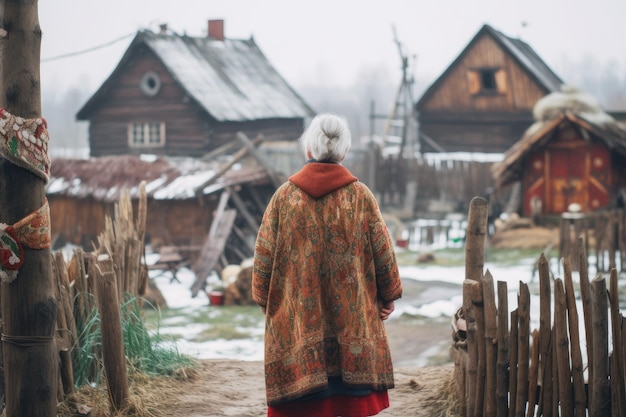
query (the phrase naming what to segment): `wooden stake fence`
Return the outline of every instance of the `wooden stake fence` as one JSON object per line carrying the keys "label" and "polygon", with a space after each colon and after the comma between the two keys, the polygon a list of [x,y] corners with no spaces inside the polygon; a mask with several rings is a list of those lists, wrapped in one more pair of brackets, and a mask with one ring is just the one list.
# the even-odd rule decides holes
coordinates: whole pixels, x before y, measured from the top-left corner
{"label": "wooden stake fence", "polygon": [[98,237],[98,244],[93,252],[87,253],[80,249],[76,250],[67,264],[62,253],[58,251],[53,257],[53,270],[57,286],[56,298],[59,306],[57,320],[57,341],[61,366],[59,372],[63,390],[58,393],[59,401],[75,390],[71,358],[77,351],[79,340],[76,328],[85,328],[95,310],[100,311],[100,329],[102,337],[102,346],[90,354],[101,360],[94,362],[94,368],[89,370],[91,380],[95,380],[104,369],[112,410],[120,410],[128,403],[129,393],[121,325],[121,306],[125,301],[124,296],[138,297],[145,294],[148,277],[143,259],[147,197],[143,182],[140,186],[140,193],[137,214],[135,219],[130,194],[125,191],[114,209],[114,217],[106,219],[105,231]]}
{"label": "wooden stake fence", "polygon": [[[547,257],[542,254],[538,260],[539,282],[539,329],[531,329],[531,311],[537,311],[531,304],[530,290],[524,282],[519,283],[517,307],[509,313],[507,283],[499,280],[496,286],[489,270],[483,272],[484,258],[484,237],[486,233],[486,200],[476,196],[470,203],[466,244],[466,278],[463,284],[463,306],[457,315],[466,321],[466,339],[456,342],[454,347],[455,377],[458,395],[461,400],[460,415],[470,417],[495,416],[499,417],[568,416],[626,416],[626,336],[625,323],[619,306],[617,269],[611,268],[608,289],[605,277],[599,274],[590,282],[588,276],[587,254],[584,239],[577,237],[577,264],[580,276],[578,294],[572,275],[572,261],[568,256],[562,259],[563,277],[551,278]],[[581,330],[584,334],[586,349],[581,348]],[[582,313],[583,329],[579,328],[579,313]],[[582,312],[578,311],[577,298],[582,306]],[[587,364],[582,354],[586,352]]]}

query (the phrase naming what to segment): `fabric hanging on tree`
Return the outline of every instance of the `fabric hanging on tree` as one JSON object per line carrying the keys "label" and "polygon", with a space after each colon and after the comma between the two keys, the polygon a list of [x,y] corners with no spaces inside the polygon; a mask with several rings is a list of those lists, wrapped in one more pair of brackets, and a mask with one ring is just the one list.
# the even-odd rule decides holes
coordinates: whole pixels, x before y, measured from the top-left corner
{"label": "fabric hanging on tree", "polygon": [[17,276],[18,271],[24,262],[24,246],[33,249],[41,249],[50,248],[51,242],[49,205],[47,199],[41,208],[30,214],[11,226],[4,223],[0,223],[0,279],[4,282],[12,282]]}
{"label": "fabric hanging on tree", "polygon": [[[0,157],[4,158],[13,164],[28,170],[42,179],[46,185],[49,181],[50,163],[48,152],[49,137],[47,127],[47,123],[44,118],[25,119],[11,114],[4,109],[0,108]],[[0,222],[0,280],[9,283],[16,279],[18,272],[24,261],[24,247],[35,249],[42,249],[49,248],[51,243],[49,206],[47,199],[42,207],[12,225]]]}
{"label": "fabric hanging on tree", "polygon": [[26,119],[12,115],[4,109],[0,108],[0,157],[4,157],[12,163],[28,170],[39,176],[47,184],[49,180],[50,160],[48,154],[48,147],[49,137],[46,120],[42,118]]}

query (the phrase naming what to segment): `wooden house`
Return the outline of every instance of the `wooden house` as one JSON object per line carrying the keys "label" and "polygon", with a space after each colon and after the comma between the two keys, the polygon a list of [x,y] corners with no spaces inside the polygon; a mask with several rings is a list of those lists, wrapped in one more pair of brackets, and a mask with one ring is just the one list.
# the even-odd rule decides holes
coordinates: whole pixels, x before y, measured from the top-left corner
{"label": "wooden house", "polygon": [[518,142],[505,153],[504,159],[493,167],[493,175],[499,188],[518,182],[521,186],[521,201],[519,211],[525,216],[562,214],[576,204],[581,213],[588,213],[602,209],[623,206],[623,198],[626,185],[626,128],[600,109],[595,99],[578,91],[565,90],[548,95],[537,103],[534,110],[536,122],[530,126]]}
{"label": "wooden house", "polygon": [[545,95],[559,90],[562,81],[524,41],[507,36],[488,25],[484,25],[447,69],[424,93],[416,105],[420,130],[420,152],[475,152],[502,153],[511,147],[521,136],[529,125],[533,123],[532,110],[536,102]]}
{"label": "wooden house", "polygon": [[164,24],[158,34],[146,29],[138,32],[113,72],[76,115],[79,120],[89,121],[89,143],[91,156],[135,154],[150,154],[198,157],[235,139],[238,131],[251,138],[262,136],[269,140],[294,141],[301,135],[306,119],[313,115],[313,110],[287,83],[270,63],[252,38],[245,40],[224,38],[224,20],[208,20],[208,37],[194,37],[172,33]]}

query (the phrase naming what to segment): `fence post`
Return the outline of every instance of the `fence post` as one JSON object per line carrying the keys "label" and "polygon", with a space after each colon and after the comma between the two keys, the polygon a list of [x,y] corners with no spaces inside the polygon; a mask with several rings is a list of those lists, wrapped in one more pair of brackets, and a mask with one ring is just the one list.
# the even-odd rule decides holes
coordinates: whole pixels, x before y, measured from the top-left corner
{"label": "fence post", "polygon": [[612,332],[611,382],[611,384],[614,388],[610,390],[616,394],[613,403],[613,410],[617,410],[612,415],[626,415],[626,405],[625,390],[623,370],[623,359],[620,345],[622,341],[621,323],[622,319],[619,307],[618,278],[618,274],[616,269],[612,269],[610,273],[610,305]]}
{"label": "fence post", "polygon": [[589,416],[606,416],[610,415],[610,390],[608,368],[609,370],[608,349],[608,307],[606,281],[598,274],[591,283],[592,305],[593,356],[590,361],[593,365],[593,378],[590,382],[589,390],[590,394],[590,399]]}
{"label": "fence post", "polygon": [[502,281],[498,281],[497,289],[498,293],[497,329],[498,333],[497,348],[498,349],[497,356],[496,387],[497,405],[497,417],[507,417],[508,403],[509,377],[508,379],[509,367],[509,331],[508,290],[507,282]]}
{"label": "fence post", "polygon": [[516,406],[515,417],[524,417],[527,405],[528,397],[529,381],[528,377],[529,373],[529,350],[530,328],[530,295],[528,287],[525,283],[520,282],[519,286],[518,305],[518,324],[519,328],[518,333],[518,370],[517,377],[518,379],[516,397]]}
{"label": "fence post", "polygon": [[553,395],[553,387],[552,383],[553,375],[551,370],[551,366],[548,366],[550,355],[551,336],[552,332],[551,293],[551,281],[549,263],[544,253],[542,253],[538,261],[538,265],[540,292],[540,326],[539,333],[541,372],[541,379],[542,383],[540,397],[536,415],[542,415],[543,412],[546,417],[551,417],[551,406]]}
{"label": "fence post", "polygon": [[[572,380],[574,392],[574,405],[576,417],[585,417],[587,405],[587,397],[585,388],[583,375],[584,369],[580,344],[579,317],[577,309],[572,276],[572,270],[569,258],[565,258],[563,263],[566,304],[567,308],[571,350],[571,362]],[[579,262],[579,270],[582,275],[582,268],[586,268],[586,263]]]}
{"label": "fence post", "polygon": [[482,280],[482,284],[484,305],[485,329],[484,334],[485,358],[485,394],[484,417],[494,417],[496,414],[496,391],[497,387],[496,380],[496,372],[497,354],[496,350],[497,336],[497,310],[495,302],[495,291],[493,278],[490,272],[487,270]]}
{"label": "fence post", "polygon": [[554,296],[555,312],[554,325],[556,338],[555,342],[557,367],[557,378],[560,408],[561,412],[557,415],[566,416],[571,416],[573,411],[572,398],[572,393],[571,374],[569,360],[569,341],[567,333],[567,319],[565,291],[562,279],[559,278],[555,280],[555,291]]}

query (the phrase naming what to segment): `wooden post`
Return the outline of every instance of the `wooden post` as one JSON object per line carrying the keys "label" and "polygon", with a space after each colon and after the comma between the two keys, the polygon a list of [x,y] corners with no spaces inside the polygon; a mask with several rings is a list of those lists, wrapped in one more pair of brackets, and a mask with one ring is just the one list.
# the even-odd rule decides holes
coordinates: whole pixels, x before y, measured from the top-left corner
{"label": "wooden post", "polygon": [[497,402],[497,417],[507,417],[509,380],[508,376],[509,372],[509,322],[508,299],[508,287],[506,282],[502,281],[498,281],[497,289],[498,293],[497,329],[498,333],[497,348],[497,361],[496,382],[497,386],[496,390]]}
{"label": "wooden post", "polygon": [[608,369],[609,369],[608,348],[608,307],[606,281],[598,274],[591,283],[592,303],[593,347],[593,357],[589,359],[593,364],[593,379],[589,382],[590,397],[589,416],[606,416],[610,415],[610,387]]}
{"label": "wooden post", "polygon": [[484,408],[485,396],[486,359],[485,336],[485,318],[482,279],[473,287],[472,297],[472,301],[474,308],[476,323],[477,365],[475,415],[479,416],[485,416]]}
{"label": "wooden post", "polygon": [[[579,282],[581,294],[581,299],[583,311],[583,317],[585,329],[585,333],[587,357],[587,367],[588,381],[591,381],[593,377],[593,335],[592,312],[592,304],[591,287],[588,272],[588,260],[585,241],[582,238],[578,238],[577,242],[579,259]],[[589,397],[591,394],[589,391]],[[600,218],[599,216],[596,220]]]}
{"label": "wooden post", "polygon": [[125,406],[129,396],[129,390],[126,369],[126,362],[122,335],[120,306],[118,299],[117,281],[112,262],[107,254],[98,255],[97,275],[93,278],[97,281],[98,289],[97,293],[100,315],[102,342],[102,353],[109,396],[113,409],[118,411]]}
{"label": "wooden post", "polygon": [[518,381],[517,385],[515,417],[524,417],[528,399],[529,354],[530,324],[530,295],[528,287],[525,283],[520,282],[519,286],[518,303],[518,324],[519,328],[518,339],[518,370],[517,375]]}
{"label": "wooden post", "polygon": [[621,327],[621,322],[622,318],[620,313],[619,304],[618,279],[618,274],[616,269],[612,269],[610,273],[610,304],[612,335],[612,350],[611,383],[613,387],[612,391],[616,393],[612,403],[614,408],[617,412],[612,415],[626,415],[626,404],[624,379],[623,370],[623,359],[620,344],[622,340]]}
{"label": "wooden post", "polygon": [[472,294],[477,291],[479,285],[478,281],[466,280],[463,283],[463,308],[466,321],[467,331],[467,339],[468,357],[466,387],[467,391],[465,395],[467,406],[467,417],[480,416],[476,412],[477,372],[478,374],[478,353],[477,344],[478,344],[476,320],[474,306],[472,302]]}
{"label": "wooden post", "polygon": [[465,254],[465,278],[470,280],[479,281],[482,279],[483,275],[485,249],[485,241],[487,230],[488,202],[484,197],[474,197],[470,203],[466,235]]}
{"label": "wooden post", "polygon": [[518,364],[519,344],[518,339],[519,335],[518,330],[519,330],[518,323],[518,309],[514,309],[510,315],[511,330],[510,333],[510,376],[509,374],[510,382],[509,386],[510,394],[509,417],[515,417],[517,402],[518,372]]}
{"label": "wooden post", "polygon": [[543,410],[547,413],[551,413],[552,391],[552,377],[551,366],[547,366],[549,354],[549,347],[551,343],[551,326],[552,321],[551,302],[551,279],[548,258],[542,253],[538,262],[538,267],[540,286],[540,327],[539,331],[540,345],[540,376],[542,387],[538,406],[537,415],[542,415]]}
{"label": "wooden post", "polygon": [[497,312],[495,300],[495,291],[493,278],[488,269],[482,281],[484,306],[485,329],[484,333],[485,355],[485,402],[483,415],[486,417],[492,417],[496,416],[496,389],[497,391],[496,376],[497,350],[496,351],[497,335]]}
{"label": "wooden post", "polygon": [[565,292],[563,281],[559,278],[555,280],[555,292],[554,296],[555,312],[554,326],[556,336],[555,345],[555,350],[557,365],[557,375],[560,410],[559,416],[573,416],[572,389],[570,364],[569,359],[569,341],[567,333],[567,318]]}
{"label": "wooden post", "polygon": [[[574,286],[572,276],[572,269],[568,258],[565,258],[563,266],[566,301],[571,350],[571,363],[572,379],[574,394],[574,408],[576,417],[585,417],[587,406],[587,397],[585,388],[583,375],[584,369],[581,350],[579,332],[579,317],[576,304],[576,298],[574,292]],[[579,261],[579,270],[582,275],[582,268],[587,266]]]}
{"label": "wooden post", "polygon": [[[24,248],[24,262],[14,282],[2,284],[1,306],[4,325],[3,336],[4,373],[7,381],[6,388],[6,417],[22,416],[56,416],[58,377],[58,357],[54,340],[57,308],[51,270],[51,254],[49,248],[38,249]],[[0,106],[13,115],[29,119],[41,117],[40,76],[40,50],[42,34],[38,19],[38,2],[31,0],[5,0],[0,43],[2,50]],[[0,222],[11,225],[42,207],[45,202],[45,183],[39,176],[0,157]]]}
{"label": "wooden post", "polygon": [[529,382],[528,405],[526,415],[526,417],[531,417],[535,416],[535,408],[537,400],[537,393],[539,370],[539,363],[540,341],[539,331],[535,329],[532,334],[531,358],[529,372]]}

